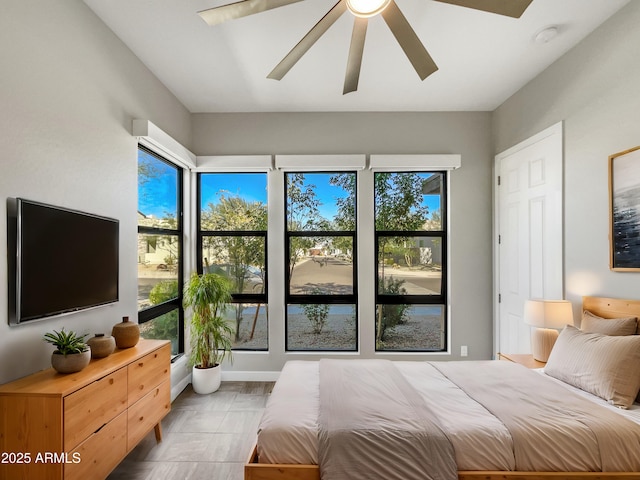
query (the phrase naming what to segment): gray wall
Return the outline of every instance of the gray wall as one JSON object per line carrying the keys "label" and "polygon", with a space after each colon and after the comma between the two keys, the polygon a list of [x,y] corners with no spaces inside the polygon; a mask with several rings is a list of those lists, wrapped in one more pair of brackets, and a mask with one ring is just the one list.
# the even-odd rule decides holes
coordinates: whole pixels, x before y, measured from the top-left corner
{"label": "gray wall", "polygon": [[[462,168],[451,173],[450,195],[451,275],[451,356],[435,355],[429,359],[459,359],[460,345],[468,345],[470,359],[488,359],[492,356],[491,229],[491,198],[492,160],[490,140],[490,113],[309,113],[223,114],[197,114],[193,115],[192,146],[196,155],[269,154],[371,154],[375,153],[418,154],[462,154]],[[275,371],[280,369],[285,360],[294,358],[315,359],[316,355],[285,353],[281,339],[284,335],[284,318],[280,315],[271,315],[269,331],[274,349],[269,355],[236,353],[233,366],[225,366],[225,371]],[[390,355],[386,358],[405,359],[425,359],[424,355]],[[366,318],[360,318],[362,336],[367,335]],[[360,286],[373,291],[373,273],[370,282]],[[362,346],[363,357],[372,355],[371,350]],[[279,239],[270,238],[270,245],[279,243]],[[273,311],[282,312],[281,308],[271,304]],[[283,295],[274,295],[271,299],[283,300]],[[271,294],[276,286],[272,275]],[[275,257],[269,252],[270,262]]]}
{"label": "gray wall", "polygon": [[565,189],[564,212],[564,261],[566,298],[572,301],[577,312],[583,295],[607,296],[625,298],[637,298],[640,287],[640,273],[622,273],[609,271],[609,255],[608,156],[640,145],[640,28],[640,1],[630,3],[577,46],[498,108],[493,114],[492,129],[494,140],[494,152],[498,153],[559,121],[564,121]]}
{"label": "gray wall", "polygon": [[[0,384],[49,366],[52,347],[41,340],[44,331],[64,327],[88,333],[106,332],[125,315],[137,318],[136,234],[137,230],[137,142],[131,135],[131,119],[147,118],[182,142],[188,144],[190,137],[190,114],[176,99],[80,0],[69,0],[52,2],[37,0],[2,0],[0,20],[0,133],[0,258]],[[18,196],[117,218],[120,222],[120,301],[113,305],[18,327],[8,327],[7,304],[6,198]]]}

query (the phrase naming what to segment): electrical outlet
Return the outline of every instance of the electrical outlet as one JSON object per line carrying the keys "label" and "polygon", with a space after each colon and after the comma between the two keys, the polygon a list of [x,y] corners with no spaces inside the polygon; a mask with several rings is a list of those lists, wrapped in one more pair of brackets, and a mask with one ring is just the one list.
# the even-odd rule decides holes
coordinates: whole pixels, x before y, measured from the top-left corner
{"label": "electrical outlet", "polygon": [[468,355],[468,347],[466,345],[462,345],[464,346],[461,346],[461,354],[460,352],[461,357],[467,357]]}

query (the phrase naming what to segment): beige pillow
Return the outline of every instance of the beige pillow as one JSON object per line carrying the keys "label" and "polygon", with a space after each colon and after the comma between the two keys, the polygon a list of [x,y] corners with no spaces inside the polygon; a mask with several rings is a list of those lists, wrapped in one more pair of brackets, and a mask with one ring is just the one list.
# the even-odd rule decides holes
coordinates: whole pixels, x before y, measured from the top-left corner
{"label": "beige pillow", "polygon": [[592,333],[597,333],[615,336],[632,335],[636,333],[637,327],[637,318],[634,317],[607,319],[597,316],[586,310],[583,313],[580,328],[583,332]]}
{"label": "beige pillow", "polygon": [[557,339],[544,370],[545,373],[564,382],[600,397],[613,405],[626,409],[632,405],[640,389],[640,335],[612,336],[595,333],[586,333],[568,324]]}

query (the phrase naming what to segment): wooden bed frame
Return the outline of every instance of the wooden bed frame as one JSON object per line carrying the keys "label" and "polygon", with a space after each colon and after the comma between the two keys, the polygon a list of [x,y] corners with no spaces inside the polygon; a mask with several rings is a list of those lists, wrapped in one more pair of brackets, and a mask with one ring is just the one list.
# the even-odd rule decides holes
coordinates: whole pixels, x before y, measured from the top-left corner
{"label": "wooden bed frame", "polygon": [[[506,471],[458,471],[458,480],[551,480],[555,479],[586,480],[621,480],[640,479],[640,472],[528,472]],[[320,480],[320,473],[318,465],[266,464],[258,462],[257,448],[255,444],[244,468],[244,480]],[[640,318],[640,300],[632,300],[583,296],[582,310],[588,310],[602,318],[614,318],[634,316]]]}

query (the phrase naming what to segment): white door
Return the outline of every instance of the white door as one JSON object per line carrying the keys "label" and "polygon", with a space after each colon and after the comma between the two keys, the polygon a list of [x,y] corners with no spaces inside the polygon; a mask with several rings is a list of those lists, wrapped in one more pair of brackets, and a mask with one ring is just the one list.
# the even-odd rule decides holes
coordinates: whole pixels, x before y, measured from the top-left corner
{"label": "white door", "polygon": [[530,353],[530,327],[524,324],[523,317],[524,302],[529,298],[563,299],[563,177],[562,124],[559,123],[496,156],[496,179],[498,183],[496,198],[496,298],[498,302],[496,307],[495,342],[496,352],[513,353]]}

